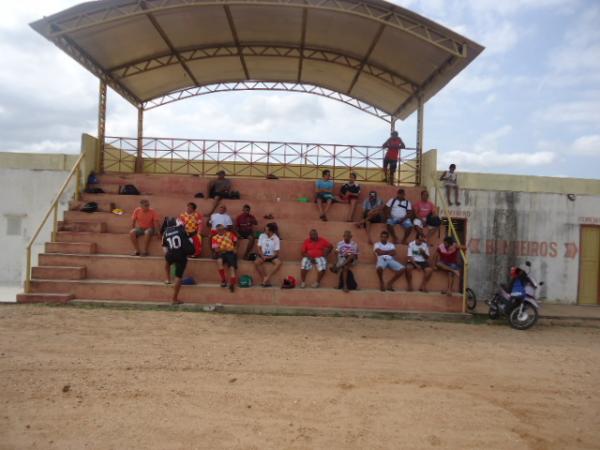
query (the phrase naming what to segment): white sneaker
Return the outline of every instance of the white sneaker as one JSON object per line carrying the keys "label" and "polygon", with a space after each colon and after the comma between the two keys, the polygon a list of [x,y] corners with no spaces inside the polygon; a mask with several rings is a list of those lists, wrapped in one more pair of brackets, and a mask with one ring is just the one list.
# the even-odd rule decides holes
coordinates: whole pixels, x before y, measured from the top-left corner
{"label": "white sneaker", "polygon": [[301,282],[300,287],[300,288],[304,288],[306,287],[306,283],[305,282]]}
{"label": "white sneaker", "polygon": [[319,288],[320,284],[317,282],[312,284],[312,288]]}

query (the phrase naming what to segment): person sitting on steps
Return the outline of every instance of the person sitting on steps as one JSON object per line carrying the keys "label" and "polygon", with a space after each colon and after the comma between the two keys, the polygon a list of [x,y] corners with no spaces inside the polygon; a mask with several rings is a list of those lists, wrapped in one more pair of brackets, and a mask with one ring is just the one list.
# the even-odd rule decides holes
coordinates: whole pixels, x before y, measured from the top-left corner
{"label": "person sitting on steps", "polygon": [[[315,186],[316,202],[318,207],[320,220],[327,221],[327,214],[333,202],[337,200],[336,196],[334,194],[334,181],[329,178],[331,178],[331,174],[329,170],[324,170],[322,173],[322,178],[315,182]],[[326,206],[322,206],[324,202]]]}
{"label": "person sitting on steps", "polygon": [[210,217],[211,235],[217,234],[216,233],[218,225],[223,225],[224,228],[229,231],[233,231],[233,222],[231,218],[227,213],[227,209],[225,205],[220,205],[217,213],[213,213]]}
{"label": "person sitting on steps", "polygon": [[189,257],[193,258],[197,258],[200,256],[202,248],[202,239],[201,232],[203,224],[203,217],[201,213],[197,212],[197,205],[193,202],[189,202],[186,207],[186,211],[180,214],[179,219],[183,223],[186,232],[193,242],[195,250],[194,254]]}
{"label": "person sitting on steps", "polygon": [[370,230],[373,223],[385,223],[384,216],[385,214],[383,201],[378,197],[376,191],[370,191],[367,199],[363,203],[363,219],[354,225],[358,228],[365,227],[369,245],[373,245],[373,243]]}
{"label": "person sitting on steps", "polygon": [[352,222],[355,212],[357,204],[361,189],[359,184],[356,181],[357,177],[356,173],[351,173],[348,182],[343,185],[341,189],[341,200],[348,202],[349,205],[346,220],[348,222]]}
{"label": "person sitting on steps", "polygon": [[425,237],[425,227],[429,228],[426,238],[427,242],[432,237],[439,228],[441,224],[441,220],[437,214],[436,206],[429,199],[429,194],[427,190],[423,190],[421,193],[421,200],[414,205],[414,211],[415,217],[413,221],[417,234],[422,233]]}
{"label": "person sitting on steps", "polygon": [[317,280],[312,286],[314,288],[318,288],[327,268],[327,259],[332,249],[332,245],[325,239],[319,237],[316,229],[311,229],[308,237],[303,244],[301,250],[302,255],[301,266],[301,288],[306,287],[306,275],[315,265],[318,273]]}
{"label": "person sitting on steps", "polygon": [[400,225],[404,230],[404,235],[401,243],[405,246],[413,226],[411,219],[412,211],[412,205],[405,197],[405,193],[404,189],[399,189],[396,196],[388,201],[385,208],[387,220],[387,229],[391,237],[394,244],[397,244],[398,242],[394,229],[394,225]]}
{"label": "person sitting on steps", "polygon": [[[270,281],[271,277],[281,268],[282,262],[279,257],[280,247],[280,240],[276,233],[276,228],[272,222],[266,225],[264,233],[261,234],[258,241],[257,250],[257,257],[254,263],[256,270],[261,278],[261,287],[271,287],[272,285]],[[267,262],[273,264],[273,270],[267,274],[264,267]]]}
{"label": "person sitting on steps", "polygon": [[[407,270],[412,274],[413,270],[421,271],[423,274],[422,281],[418,291],[428,292],[426,287],[428,282],[432,275],[433,271],[430,265],[429,260],[430,255],[429,250],[429,246],[427,243],[423,234],[418,232],[415,240],[409,243],[407,251]],[[409,286],[409,290],[412,290],[412,284],[410,281]]]}
{"label": "person sitting on steps", "polygon": [[[410,288],[411,286],[411,274],[405,269],[407,268],[395,259],[396,251],[395,245],[389,241],[389,233],[386,231],[382,231],[380,235],[380,241],[374,244],[373,250],[377,257],[376,270],[381,291],[394,291],[393,284],[405,272],[408,282]],[[394,276],[386,283],[384,284],[383,273],[386,268],[388,268],[394,272]]]}
{"label": "person sitting on steps", "polygon": [[209,215],[213,214],[219,204],[223,198],[229,198],[232,187],[231,184],[231,180],[225,178],[226,174],[224,170],[217,171],[217,178],[210,181],[208,187],[208,194],[209,198],[213,199],[213,203],[211,211],[210,210]]}
{"label": "person sitting on steps", "polygon": [[256,218],[250,213],[251,207],[247,204],[243,206],[242,213],[236,219],[236,231],[239,238],[242,239],[247,240],[247,244],[244,252],[243,259],[248,260],[249,256],[253,249],[255,241],[255,237],[254,226],[258,225]]}
{"label": "person sitting on steps", "polygon": [[458,206],[462,205],[458,200],[459,191],[458,182],[455,164],[450,164],[448,171],[444,171],[440,178],[441,181],[443,181],[445,187],[446,195],[448,206],[452,206],[453,204],[450,199],[450,194],[451,190],[454,190],[454,194],[455,204]]}
{"label": "person sitting on steps", "polygon": [[[152,235],[156,235],[159,240],[160,238],[159,230],[160,226],[159,217],[155,210],[151,208],[148,199],[142,199],[140,202],[140,206],[135,209],[132,215],[132,227],[129,233],[130,238],[135,251],[131,256],[147,256],[149,244]],[[143,242],[141,252],[138,243],[138,237],[143,235]]]}
{"label": "person sitting on steps", "polygon": [[358,246],[356,242],[352,240],[352,233],[347,229],[343,234],[343,239],[336,245],[335,252],[337,255],[337,260],[334,266],[332,266],[330,270],[334,273],[342,272],[342,288],[344,292],[349,292],[348,283],[348,273],[351,267],[355,265],[357,261],[359,251],[358,250]]}

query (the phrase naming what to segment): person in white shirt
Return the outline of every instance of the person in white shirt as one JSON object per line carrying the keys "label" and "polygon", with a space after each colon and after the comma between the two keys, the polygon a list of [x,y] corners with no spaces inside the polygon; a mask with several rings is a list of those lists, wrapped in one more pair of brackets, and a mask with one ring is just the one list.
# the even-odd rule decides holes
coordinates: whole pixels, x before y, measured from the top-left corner
{"label": "person in white shirt", "polygon": [[218,212],[214,213],[210,216],[211,234],[216,234],[216,230],[218,225],[222,225],[226,230],[231,231],[233,228],[233,222],[230,216],[226,212],[227,210],[225,204],[218,207]]}
{"label": "person in white shirt", "polygon": [[343,235],[343,240],[338,243],[334,251],[337,255],[337,260],[334,266],[330,270],[334,273],[338,273],[341,269],[342,273],[342,288],[344,292],[349,292],[348,283],[348,273],[351,266],[356,264],[358,256],[358,246],[356,242],[352,240],[352,235],[350,231],[346,230]]}
{"label": "person in white shirt", "polygon": [[[381,291],[394,291],[393,286],[394,282],[405,272],[410,285],[411,281],[411,276],[404,266],[393,257],[396,255],[395,245],[388,241],[389,237],[389,233],[386,231],[382,231],[380,235],[380,241],[374,244],[373,250],[377,257],[376,269],[379,280]],[[383,272],[387,267],[394,272],[394,276],[389,280],[387,284],[384,283]]]}
{"label": "person in white shirt", "polygon": [[[264,287],[271,287],[270,279],[280,268],[282,264],[281,260],[279,259],[280,243],[279,237],[275,234],[276,228],[271,222],[265,226],[265,232],[260,235],[257,246],[258,252],[256,260],[254,262],[256,270],[262,279],[261,286]],[[273,269],[270,273],[266,273],[264,265],[266,263],[270,263],[274,265]]]}
{"label": "person in white shirt", "polygon": [[387,229],[391,237],[394,244],[397,244],[397,238],[394,229],[394,225],[400,225],[404,230],[404,235],[402,240],[402,244],[406,245],[408,237],[409,236],[413,226],[411,219],[413,212],[411,202],[406,199],[404,189],[399,189],[396,196],[388,201],[385,208],[387,220]]}
{"label": "person in white shirt", "polygon": [[[427,292],[426,286],[433,273],[433,270],[430,265],[429,260],[430,254],[428,245],[422,233],[418,233],[416,239],[409,243],[407,253],[408,258],[407,267],[408,272],[412,273],[413,269],[423,273],[423,277],[418,291]],[[412,290],[412,282],[409,280],[409,290]]]}

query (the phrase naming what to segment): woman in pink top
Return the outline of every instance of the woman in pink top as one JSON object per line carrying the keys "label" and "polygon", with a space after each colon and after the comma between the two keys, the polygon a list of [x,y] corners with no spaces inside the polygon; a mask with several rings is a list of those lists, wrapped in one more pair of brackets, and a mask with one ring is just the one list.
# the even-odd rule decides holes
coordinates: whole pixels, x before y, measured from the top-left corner
{"label": "woman in pink top", "polygon": [[448,273],[448,281],[447,289],[440,292],[451,297],[455,277],[460,277],[459,251],[460,249],[467,250],[463,247],[459,247],[451,236],[447,236],[442,243],[438,246],[436,256],[437,257],[436,268]]}

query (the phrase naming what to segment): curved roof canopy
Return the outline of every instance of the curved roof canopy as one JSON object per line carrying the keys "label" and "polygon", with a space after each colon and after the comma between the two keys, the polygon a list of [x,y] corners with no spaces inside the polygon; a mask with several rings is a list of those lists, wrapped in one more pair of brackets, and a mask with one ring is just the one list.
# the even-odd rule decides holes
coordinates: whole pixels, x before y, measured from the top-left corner
{"label": "curved roof canopy", "polygon": [[185,98],[182,92],[222,83],[255,81],[278,82],[315,86],[367,104],[394,118],[404,119],[417,109],[419,95],[426,102],[484,50],[480,45],[426,18],[382,0],[104,0],[84,3],[35,22],[31,26],[66,52],[137,107],[169,103],[162,98]]}

